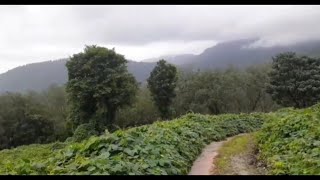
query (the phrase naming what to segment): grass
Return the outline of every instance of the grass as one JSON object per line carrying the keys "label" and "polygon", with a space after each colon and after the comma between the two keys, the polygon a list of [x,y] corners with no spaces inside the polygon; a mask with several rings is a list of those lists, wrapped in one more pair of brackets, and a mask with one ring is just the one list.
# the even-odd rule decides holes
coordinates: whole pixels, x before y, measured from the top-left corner
{"label": "grass", "polygon": [[256,168],[249,164],[252,159],[253,158],[251,158],[254,153],[254,135],[252,134],[244,134],[246,135],[237,136],[232,139],[229,141],[225,142],[221,148],[219,149],[217,157],[214,163],[215,165],[215,169],[213,173],[216,174],[226,175],[245,174],[259,174]]}

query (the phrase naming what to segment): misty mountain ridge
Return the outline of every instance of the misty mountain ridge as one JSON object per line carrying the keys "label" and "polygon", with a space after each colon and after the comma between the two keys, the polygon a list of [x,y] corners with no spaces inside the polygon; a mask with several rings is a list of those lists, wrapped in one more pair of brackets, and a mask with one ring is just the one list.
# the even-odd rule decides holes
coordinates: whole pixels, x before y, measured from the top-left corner
{"label": "misty mountain ridge", "polygon": [[189,63],[193,62],[192,61],[192,59],[197,55],[191,54],[178,54],[176,55],[166,55],[155,58],[151,58],[143,60],[140,61],[143,62],[156,62],[162,59],[163,59],[170,63],[177,65],[181,65]]}
{"label": "misty mountain ridge", "polygon": [[[129,60],[128,65],[128,71],[134,75],[138,82],[145,82],[158,60],[164,59],[182,69],[194,70],[223,69],[228,67],[231,65],[236,67],[243,68],[253,65],[261,64],[271,62],[271,57],[279,53],[290,51],[296,52],[303,55],[316,56],[320,56],[320,41],[311,41],[284,46],[262,47],[246,48],[259,39],[244,39],[219,43],[206,49],[199,55],[188,54],[174,55],[169,55],[143,60],[139,62]],[[65,64],[68,59],[63,59],[29,64],[12,69],[0,75],[0,92],[10,91],[11,92],[21,92],[29,90],[41,91],[47,88],[52,84],[61,85],[67,83],[67,69]]]}
{"label": "misty mountain ridge", "polygon": [[188,55],[185,61],[183,56],[175,56],[174,60],[170,60],[172,64],[179,65],[183,68],[194,69],[198,69],[202,70],[207,69],[226,68],[231,65],[236,67],[243,68],[254,65],[270,62],[272,57],[280,53],[290,51],[296,52],[298,54],[303,55],[316,56],[320,56],[320,41],[311,41],[298,43],[290,45],[280,45],[269,47],[251,47],[249,46],[259,40],[259,38],[250,38],[248,39],[243,39],[219,43],[214,46],[208,48],[204,50],[201,54],[197,55]]}

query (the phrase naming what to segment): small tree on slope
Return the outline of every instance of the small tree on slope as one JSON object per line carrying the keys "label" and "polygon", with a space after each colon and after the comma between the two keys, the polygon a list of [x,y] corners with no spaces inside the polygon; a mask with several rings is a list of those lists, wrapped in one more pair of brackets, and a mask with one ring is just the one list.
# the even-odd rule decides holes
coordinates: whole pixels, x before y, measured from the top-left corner
{"label": "small tree on slope", "polygon": [[170,107],[172,103],[173,99],[176,95],[175,93],[175,89],[177,81],[177,71],[176,67],[170,64],[169,64],[164,60],[160,60],[150,74],[150,76],[147,80],[148,84],[148,87],[151,93],[153,99],[161,115],[161,119],[166,119],[170,118],[171,114],[171,109]]}

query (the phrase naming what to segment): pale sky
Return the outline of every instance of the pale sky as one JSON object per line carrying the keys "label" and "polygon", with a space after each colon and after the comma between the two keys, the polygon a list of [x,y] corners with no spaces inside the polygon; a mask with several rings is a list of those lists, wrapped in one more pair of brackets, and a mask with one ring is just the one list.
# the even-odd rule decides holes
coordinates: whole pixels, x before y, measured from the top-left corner
{"label": "pale sky", "polygon": [[162,5],[152,6],[148,5],[114,6],[109,5],[101,6],[77,6],[73,5],[63,6],[52,5],[48,6],[21,6],[13,5],[9,6],[1,5],[0,10],[0,73],[21,65],[37,62],[66,58],[83,50],[84,46],[94,44],[110,48],[115,47],[116,51],[129,59],[138,61],[169,54],[182,54],[186,53],[199,54],[205,49],[214,45],[219,42],[238,39],[257,37],[262,38],[254,46],[267,46],[296,43],[313,39],[320,40],[320,6],[316,5],[310,6],[294,6],[274,5],[270,6],[264,5],[259,6],[231,5],[222,6],[218,5],[190,5],[184,6]]}

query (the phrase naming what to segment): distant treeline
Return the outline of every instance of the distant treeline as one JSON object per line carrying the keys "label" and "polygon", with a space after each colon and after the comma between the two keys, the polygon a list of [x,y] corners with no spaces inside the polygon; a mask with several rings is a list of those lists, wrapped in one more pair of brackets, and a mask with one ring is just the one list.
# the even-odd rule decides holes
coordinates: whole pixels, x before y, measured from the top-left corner
{"label": "distant treeline", "polygon": [[[201,72],[180,72],[176,90],[177,95],[173,103],[173,118],[189,112],[208,114],[232,113],[261,111],[265,112],[274,110],[278,107],[271,99],[270,95],[265,92],[265,83],[267,83],[267,73],[270,67],[266,65],[251,67],[245,70],[239,70],[235,68],[230,68],[224,71],[220,70]],[[45,91],[39,93],[33,91],[22,94],[16,93],[7,93],[0,96],[0,149],[15,147],[20,145],[36,143],[46,143],[56,141],[63,141],[68,137],[72,135],[72,131],[70,130],[66,119],[67,115],[67,97],[64,86],[53,85]],[[124,128],[146,124],[149,124],[160,119],[160,115],[151,98],[150,93],[147,87],[143,85],[139,89],[133,104],[130,106],[119,109],[116,115],[116,119],[115,123],[118,128]]]}

